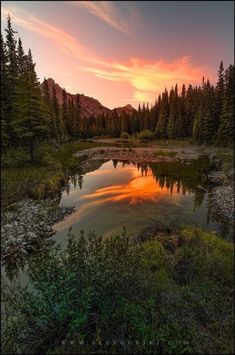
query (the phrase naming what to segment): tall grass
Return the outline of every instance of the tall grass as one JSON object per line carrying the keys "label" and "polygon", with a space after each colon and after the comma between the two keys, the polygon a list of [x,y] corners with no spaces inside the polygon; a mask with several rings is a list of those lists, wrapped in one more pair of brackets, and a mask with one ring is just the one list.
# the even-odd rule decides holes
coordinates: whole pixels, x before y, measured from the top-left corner
{"label": "tall grass", "polygon": [[47,197],[51,197],[59,193],[61,187],[66,181],[68,174],[78,171],[81,158],[74,157],[74,153],[81,150],[91,148],[99,145],[100,144],[89,142],[77,142],[64,144],[59,149],[47,144],[42,145],[37,153],[39,158],[37,163],[33,165],[30,163],[30,159],[26,152],[20,149],[12,149],[2,155],[2,170],[1,193],[2,207],[4,208],[8,205],[16,202],[24,198],[29,197],[39,199]]}

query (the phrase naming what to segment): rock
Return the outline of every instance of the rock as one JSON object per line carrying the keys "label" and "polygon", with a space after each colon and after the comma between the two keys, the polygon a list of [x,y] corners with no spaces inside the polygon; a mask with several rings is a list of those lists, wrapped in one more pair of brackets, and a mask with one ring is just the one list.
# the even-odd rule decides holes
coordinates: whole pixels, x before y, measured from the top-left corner
{"label": "rock", "polygon": [[229,178],[234,178],[234,169],[231,169],[228,174],[227,174]]}
{"label": "rock", "polygon": [[8,224],[4,225],[4,228],[7,229],[11,229],[12,227],[12,225],[11,224]]}
{"label": "rock", "polygon": [[14,245],[16,240],[15,238],[11,237],[10,236],[6,243],[8,245]]}
{"label": "rock", "polygon": [[212,184],[218,185],[222,185],[225,182],[226,178],[225,174],[221,171],[213,171],[211,172],[207,175],[207,176],[209,180]]}
{"label": "rock", "polygon": [[27,235],[29,239],[37,239],[37,235],[33,232],[28,232]]}

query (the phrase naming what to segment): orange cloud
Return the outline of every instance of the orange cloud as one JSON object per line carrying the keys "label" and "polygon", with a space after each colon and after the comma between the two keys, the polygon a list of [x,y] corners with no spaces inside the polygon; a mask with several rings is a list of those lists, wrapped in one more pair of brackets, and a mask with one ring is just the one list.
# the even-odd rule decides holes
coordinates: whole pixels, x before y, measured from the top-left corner
{"label": "orange cloud", "polygon": [[87,60],[91,59],[92,62],[93,53],[85,46],[80,43],[72,36],[58,27],[49,24],[33,16],[28,12],[15,7],[7,6],[2,6],[2,13],[5,17],[9,14],[14,23],[18,24],[18,25],[31,31],[39,34],[50,39],[60,47],[64,51],[72,56],[81,58],[82,57]]}
{"label": "orange cloud", "polygon": [[[107,80],[120,81],[129,83],[134,88],[134,99],[137,101],[152,101],[151,98],[164,90],[165,87],[169,88],[177,83],[179,85],[192,83],[192,84],[200,82],[203,75],[204,68],[195,66],[192,64],[190,56],[185,56],[171,62],[163,61],[165,60],[149,61],[136,58],[130,58],[128,64],[97,62],[97,66],[90,66],[82,67],[83,70],[92,73],[98,77]],[[105,68],[100,69],[99,64]]]}
{"label": "orange cloud", "polygon": [[[79,64],[78,69],[92,74],[98,78],[109,81],[125,83],[132,88],[132,97],[127,101],[140,102],[154,102],[157,95],[163,91],[165,87],[169,89],[177,83],[180,87],[183,83],[188,84],[190,83],[195,84],[200,82],[204,72],[205,68],[193,65],[190,55],[170,61],[162,59],[153,61],[139,58],[130,58],[124,62],[118,62],[107,60],[99,56],[86,46],[81,43],[71,35],[58,27],[49,24],[37,18],[26,11],[14,7],[2,6],[2,14],[7,16],[8,12],[16,24],[50,39],[64,52],[74,58],[86,63],[87,65]],[[116,10],[114,5],[109,2],[76,2],[76,4],[91,9],[99,17],[105,13],[105,9],[108,8],[106,17],[101,17],[117,28],[120,27],[111,21]],[[77,68],[73,68],[73,76],[76,69]]]}

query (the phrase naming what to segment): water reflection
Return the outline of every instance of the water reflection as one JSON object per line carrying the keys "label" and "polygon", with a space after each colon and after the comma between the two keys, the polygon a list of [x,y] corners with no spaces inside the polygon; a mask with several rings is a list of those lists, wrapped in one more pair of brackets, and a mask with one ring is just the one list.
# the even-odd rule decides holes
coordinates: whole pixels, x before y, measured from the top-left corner
{"label": "water reflection", "polygon": [[[80,175],[74,174],[76,175],[71,176],[70,180],[71,184],[73,184],[75,190],[78,185],[81,191],[82,188],[83,182],[83,177],[84,176]],[[69,183],[66,190],[67,194],[69,194],[70,188],[70,186]]]}
{"label": "water reflection", "polygon": [[[110,186],[96,189],[95,190],[83,195],[81,198],[85,200],[94,200],[92,205],[96,205],[108,202],[114,202],[123,200],[127,203],[132,204],[140,203],[145,200],[151,200],[156,201],[161,195],[161,197],[165,194],[175,195],[176,194],[194,194],[194,210],[198,209],[203,202],[205,191],[200,188],[204,183],[201,172],[208,162],[206,156],[205,158],[184,163],[180,162],[167,162],[144,164],[139,163],[135,164],[127,161],[112,160],[113,167],[116,169],[119,163],[125,169],[125,173],[130,172],[130,178],[127,182],[115,184]],[[83,175],[75,175],[71,177],[70,184],[75,189],[79,186],[80,190],[82,189],[83,179]],[[104,175],[104,170],[98,170],[92,173],[92,175]],[[69,194],[69,186],[66,193]]]}
{"label": "water reflection", "polygon": [[104,236],[118,234],[125,225],[128,235],[135,236],[151,225],[159,225],[169,227],[176,227],[183,224],[195,224],[207,229],[214,230],[225,236],[230,235],[230,226],[218,219],[208,207],[210,196],[207,192],[206,182],[203,178],[202,172],[208,165],[208,157],[202,156],[199,160],[137,164],[132,162],[113,160],[102,164],[100,168],[83,176],[78,174],[71,177],[67,191],[63,193],[60,205],[75,206],[75,212],[62,221],[56,224],[53,228],[57,231],[55,238],[58,243],[65,243],[68,229],[72,226],[74,234],[79,234],[81,230],[87,231],[94,230]]}

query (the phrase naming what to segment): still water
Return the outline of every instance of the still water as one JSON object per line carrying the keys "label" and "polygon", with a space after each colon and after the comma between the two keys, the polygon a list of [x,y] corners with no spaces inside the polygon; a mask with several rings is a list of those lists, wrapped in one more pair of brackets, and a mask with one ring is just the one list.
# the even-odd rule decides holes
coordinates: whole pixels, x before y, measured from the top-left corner
{"label": "still water", "polygon": [[107,236],[121,234],[124,226],[129,237],[135,237],[144,233],[150,228],[156,226],[178,226],[183,224],[198,225],[206,229],[216,231],[226,238],[230,238],[229,227],[211,214],[209,204],[209,194],[197,186],[205,186],[200,170],[208,164],[206,157],[186,162],[164,162],[142,165],[111,160],[102,164],[100,168],[83,176],[78,175],[71,177],[67,191],[63,192],[60,204],[64,206],[75,206],[76,211],[61,222],[57,223],[54,227],[57,232],[53,238],[59,243],[66,244],[68,230],[72,226],[72,234],[79,235],[82,229],[86,234],[90,231],[94,231],[99,235]]}

